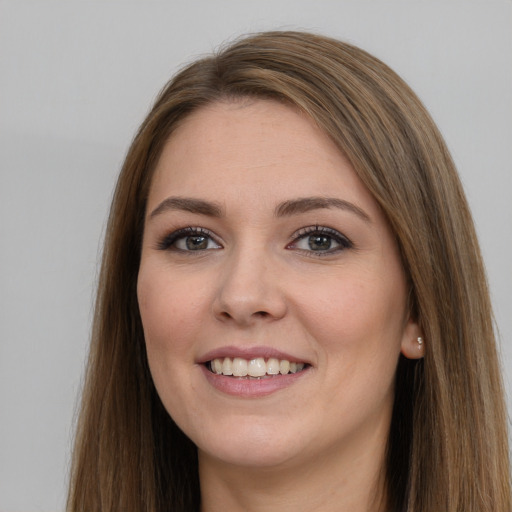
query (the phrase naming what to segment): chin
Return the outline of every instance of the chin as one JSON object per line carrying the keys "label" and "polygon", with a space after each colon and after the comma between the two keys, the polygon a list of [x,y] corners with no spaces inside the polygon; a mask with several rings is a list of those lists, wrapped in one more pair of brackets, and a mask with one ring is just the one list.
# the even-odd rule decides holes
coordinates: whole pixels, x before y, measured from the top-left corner
{"label": "chin", "polygon": [[248,446],[245,444],[241,446],[235,445],[218,449],[202,450],[200,447],[198,451],[200,462],[203,457],[217,460],[220,464],[232,466],[240,468],[247,468],[260,469],[282,467],[287,465],[294,457],[288,450],[271,445],[267,441],[264,447],[257,443]]}
{"label": "chin", "polygon": [[210,431],[207,436],[202,435],[197,441],[193,440],[198,447],[199,458],[204,457],[211,459],[215,459],[221,463],[240,467],[269,468],[284,465],[303,451],[303,445],[298,432],[291,433],[287,430],[288,434],[284,436],[285,428],[276,428],[276,424],[266,426],[263,421],[255,425],[253,421],[239,421],[238,428],[228,428],[215,432]]}

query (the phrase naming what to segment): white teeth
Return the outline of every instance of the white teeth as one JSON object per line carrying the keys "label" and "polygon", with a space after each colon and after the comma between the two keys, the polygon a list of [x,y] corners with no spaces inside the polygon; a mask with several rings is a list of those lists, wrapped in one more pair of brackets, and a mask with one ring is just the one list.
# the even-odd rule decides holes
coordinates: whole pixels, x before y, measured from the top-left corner
{"label": "white teeth", "polygon": [[270,358],[267,362],[266,364],[267,368],[267,374],[271,375],[275,375],[279,374],[279,368],[280,364],[278,359],[274,358]]}
{"label": "white teeth", "polygon": [[247,360],[240,358],[234,358],[233,360],[232,367],[233,375],[237,377],[242,377],[247,375],[247,367],[248,365]]}
{"label": "white teeth", "polygon": [[267,370],[265,360],[262,358],[256,358],[258,359],[253,359],[249,362],[247,370],[248,375],[254,377],[260,377],[266,374]]}
{"label": "white teeth", "polygon": [[279,370],[281,374],[288,374],[290,369],[290,362],[286,360],[281,360],[279,366]]}
{"label": "white teeth", "polygon": [[231,358],[224,358],[223,362],[222,363],[222,372],[220,372],[224,375],[233,375],[232,362]]}
{"label": "white teeth", "polygon": [[299,363],[291,362],[290,365],[290,373],[296,373],[304,369],[304,363]]}
{"label": "white teeth", "polygon": [[218,359],[214,359],[216,360],[213,360],[212,369],[216,374],[222,374],[222,361]]}
{"label": "white teeth", "polygon": [[280,360],[276,358],[270,358],[266,361],[262,357],[249,360],[241,358],[227,358],[217,358],[210,361],[210,368],[212,372],[221,375],[239,377],[250,377],[259,378],[267,376],[282,374],[296,373],[304,369],[305,365],[304,363],[291,362],[287,360]]}

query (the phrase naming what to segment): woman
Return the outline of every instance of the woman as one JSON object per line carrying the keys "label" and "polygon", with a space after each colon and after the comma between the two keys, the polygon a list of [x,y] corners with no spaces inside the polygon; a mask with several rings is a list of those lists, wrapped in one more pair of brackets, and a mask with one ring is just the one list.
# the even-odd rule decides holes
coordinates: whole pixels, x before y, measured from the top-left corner
{"label": "woman", "polygon": [[116,188],[105,244],[89,366],[77,436],[68,511],[317,510],[438,512],[511,510],[506,420],[487,287],[473,225],[458,177],[441,136],[416,96],[387,66],[358,48],[320,36],[289,31],[253,35],[185,68],[164,89],[132,143]]}

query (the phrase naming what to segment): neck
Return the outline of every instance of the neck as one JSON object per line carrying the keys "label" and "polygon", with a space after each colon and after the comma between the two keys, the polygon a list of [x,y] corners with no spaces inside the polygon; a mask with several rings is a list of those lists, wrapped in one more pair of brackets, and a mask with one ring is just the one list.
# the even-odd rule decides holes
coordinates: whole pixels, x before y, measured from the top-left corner
{"label": "neck", "polygon": [[384,471],[385,463],[385,447],[376,450],[370,442],[368,448],[364,452],[345,449],[342,455],[336,450],[315,456],[313,460],[290,461],[275,467],[244,467],[234,466],[210,457],[206,453],[199,452],[199,462],[201,489],[202,512],[223,512],[228,509],[232,512],[295,512],[299,510],[330,512],[384,512],[386,508],[386,488]]}

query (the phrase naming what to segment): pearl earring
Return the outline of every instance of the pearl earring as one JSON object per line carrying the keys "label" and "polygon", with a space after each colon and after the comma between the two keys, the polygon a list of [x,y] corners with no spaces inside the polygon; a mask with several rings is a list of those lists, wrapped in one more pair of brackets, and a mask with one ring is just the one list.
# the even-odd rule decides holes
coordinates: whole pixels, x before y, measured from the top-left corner
{"label": "pearl earring", "polygon": [[423,339],[422,337],[418,337],[417,340],[418,346],[419,344],[419,349],[421,349],[423,345]]}

